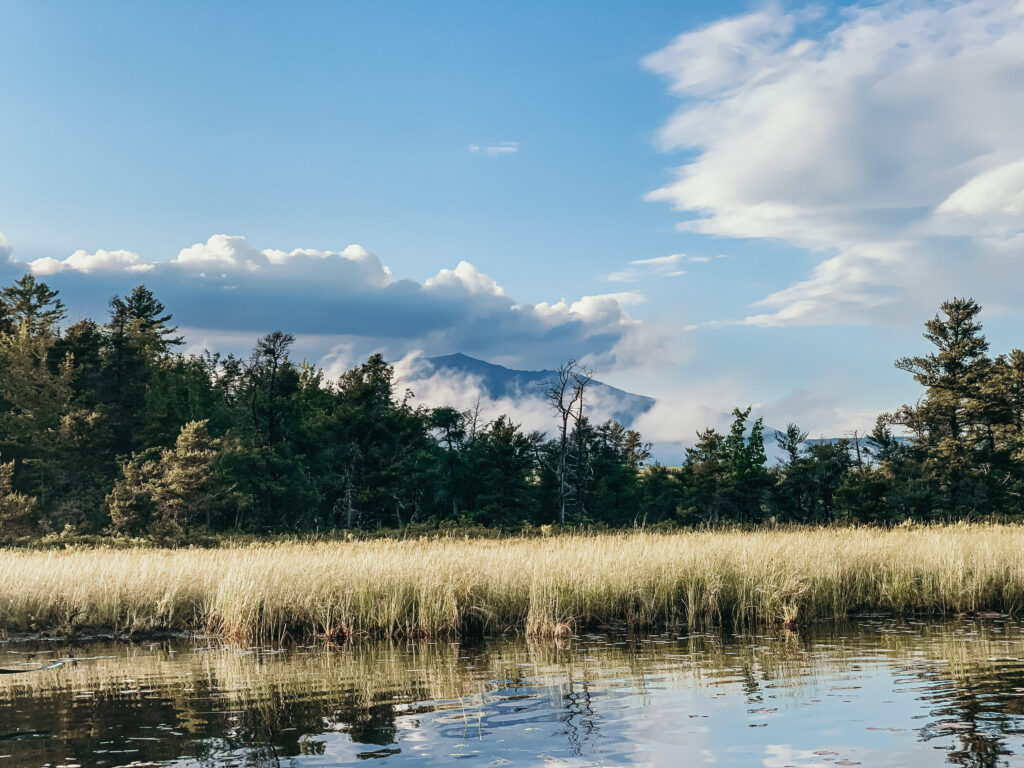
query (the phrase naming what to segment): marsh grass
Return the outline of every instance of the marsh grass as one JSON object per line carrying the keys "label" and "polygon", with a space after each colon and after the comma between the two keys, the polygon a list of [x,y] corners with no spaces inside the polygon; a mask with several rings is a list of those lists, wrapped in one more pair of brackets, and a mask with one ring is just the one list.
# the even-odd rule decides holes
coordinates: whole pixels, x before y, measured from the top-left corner
{"label": "marsh grass", "polygon": [[555,637],[606,625],[643,629],[667,624],[720,625],[738,628],[845,617],[862,612],[941,615],[977,611],[1019,612],[1024,604],[1024,526],[963,524],[882,530],[845,528],[559,536],[543,539],[440,539],[258,544],[217,549],[82,549],[40,551],[0,550],[0,628],[9,632],[72,631],[83,626],[130,633],[160,630],[199,630],[244,643],[316,637],[333,640],[362,636],[420,637],[520,632],[539,637]]}

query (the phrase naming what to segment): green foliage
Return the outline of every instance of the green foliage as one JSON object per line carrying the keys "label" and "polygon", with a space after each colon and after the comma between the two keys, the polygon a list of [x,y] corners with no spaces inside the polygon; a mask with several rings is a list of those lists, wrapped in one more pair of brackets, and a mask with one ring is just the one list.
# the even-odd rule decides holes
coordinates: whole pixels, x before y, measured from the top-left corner
{"label": "green foliage", "polygon": [[748,408],[734,410],[728,432],[701,430],[678,467],[649,465],[650,448],[638,433],[615,422],[592,423],[586,410],[591,372],[570,361],[546,393],[553,408],[549,433],[525,432],[506,415],[486,420],[478,410],[416,407],[381,354],[329,381],[316,366],[290,359],[294,337],[278,330],[259,339],[250,357],[181,354],[174,349],[183,342],[163,304],[144,285],[111,300],[107,323],[82,320],[62,329],[65,310],[56,292],[28,274],[0,293],[0,456],[0,541],[111,535],[177,542],[206,536],[399,531],[544,528],[561,523],[595,527],[696,526],[732,523],[882,523],[1024,514],[1024,351],[989,357],[975,301],[952,298],[924,328],[932,351],[896,361],[924,388],[917,402],[881,416],[870,434],[817,442],[794,424],[773,436],[782,456],[777,466],[767,467],[765,426]]}
{"label": "green foliage", "polygon": [[33,337],[52,334],[66,313],[63,303],[57,298],[58,292],[50,288],[46,283],[38,282],[33,274],[26,274],[11,286],[3,288],[0,292],[0,303],[4,307],[1,315],[9,326],[8,332],[13,333],[21,330]]}
{"label": "green foliage", "polygon": [[121,476],[107,497],[112,531],[123,534],[137,534],[145,532],[161,540],[175,540],[188,534],[190,528],[198,521],[211,530],[215,521],[220,523],[243,503],[232,481],[223,470],[223,440],[210,437],[205,421],[189,421],[182,427],[173,447],[158,451],[150,450],[132,458],[123,465]]}
{"label": "green foliage", "polygon": [[13,486],[14,468],[14,461],[4,463],[0,462],[0,544],[9,544],[23,537],[31,535],[33,531],[36,506],[36,499],[15,491]]}

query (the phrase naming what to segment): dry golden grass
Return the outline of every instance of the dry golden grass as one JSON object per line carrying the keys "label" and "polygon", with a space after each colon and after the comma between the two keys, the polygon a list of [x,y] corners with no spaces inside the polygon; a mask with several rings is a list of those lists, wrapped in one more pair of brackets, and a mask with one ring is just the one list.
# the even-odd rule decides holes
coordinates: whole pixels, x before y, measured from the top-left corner
{"label": "dry golden grass", "polygon": [[624,624],[639,628],[677,622],[742,626],[841,617],[861,611],[938,614],[988,610],[1016,613],[1024,606],[1024,527],[999,525],[952,525],[893,529],[797,529],[555,537],[544,539],[464,540],[459,539],[270,544],[207,550],[99,549],[39,551],[0,550],[0,628],[7,631],[68,630],[82,626],[110,628],[120,632],[166,629],[203,630],[246,641],[316,636],[334,639],[364,635],[411,636],[522,631],[535,636],[557,636],[590,626]]}

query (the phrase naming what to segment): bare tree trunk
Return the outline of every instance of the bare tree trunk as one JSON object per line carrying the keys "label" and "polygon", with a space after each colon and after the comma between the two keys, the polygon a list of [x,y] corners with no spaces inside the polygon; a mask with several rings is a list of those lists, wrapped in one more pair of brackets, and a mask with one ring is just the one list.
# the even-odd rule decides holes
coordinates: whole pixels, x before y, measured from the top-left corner
{"label": "bare tree trunk", "polygon": [[545,397],[559,416],[559,456],[556,472],[559,490],[559,524],[564,527],[567,517],[567,506],[575,491],[577,496],[576,502],[579,507],[581,503],[579,496],[582,477],[582,471],[576,471],[577,488],[573,489],[569,481],[568,461],[569,435],[569,423],[574,420],[579,426],[583,417],[583,397],[585,386],[593,378],[593,371],[586,369],[573,359],[559,367],[555,379],[545,391]]}

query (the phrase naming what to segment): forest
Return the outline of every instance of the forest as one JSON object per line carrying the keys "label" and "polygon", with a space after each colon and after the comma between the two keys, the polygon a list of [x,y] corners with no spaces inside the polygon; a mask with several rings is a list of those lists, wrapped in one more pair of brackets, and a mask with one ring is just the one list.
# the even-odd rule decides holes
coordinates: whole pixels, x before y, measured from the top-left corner
{"label": "forest", "polygon": [[[28,273],[0,292],[0,545],[87,536],[184,542],[195,536],[233,533],[253,535],[478,528],[515,531],[544,527],[620,528],[805,523],[897,524],[905,521],[1009,519],[1021,514],[1024,488],[1024,351],[990,355],[974,299],[951,298],[925,326],[926,353],[894,362],[921,385],[919,400],[880,415],[872,431],[829,441],[811,441],[796,423],[771,434],[749,408],[735,408],[729,432],[702,430],[674,467],[653,462],[641,435],[615,422],[594,423],[587,417],[584,394],[592,373],[571,360],[560,368],[547,393],[553,424],[549,433],[526,432],[506,414],[489,421],[476,410],[417,406],[386,360],[377,354],[331,381],[316,366],[290,358],[293,336],[278,330],[259,338],[249,357],[178,352],[184,342],[164,305],[144,285],[110,300],[108,318],[65,324],[67,314],[58,292]],[[765,440],[777,440],[784,459],[768,463]]]}

